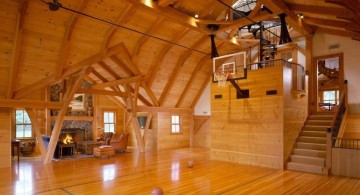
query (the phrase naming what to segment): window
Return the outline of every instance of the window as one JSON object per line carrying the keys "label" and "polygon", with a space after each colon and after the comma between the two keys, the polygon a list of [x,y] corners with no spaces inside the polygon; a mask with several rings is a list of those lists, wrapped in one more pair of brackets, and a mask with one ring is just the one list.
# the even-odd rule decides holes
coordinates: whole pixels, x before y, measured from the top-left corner
{"label": "window", "polygon": [[323,102],[326,103],[334,104],[338,104],[339,95],[339,91],[335,90],[331,91],[324,91],[323,94]]}
{"label": "window", "polygon": [[171,133],[179,133],[181,132],[180,123],[180,116],[178,115],[172,115],[171,118]]}
{"label": "window", "polygon": [[16,137],[19,138],[28,138],[32,137],[32,127],[30,119],[26,111],[24,110],[17,110],[15,111],[16,117],[15,115],[16,125]]}
{"label": "window", "polygon": [[113,112],[104,112],[104,132],[113,132],[114,134],[115,130],[115,113]]}

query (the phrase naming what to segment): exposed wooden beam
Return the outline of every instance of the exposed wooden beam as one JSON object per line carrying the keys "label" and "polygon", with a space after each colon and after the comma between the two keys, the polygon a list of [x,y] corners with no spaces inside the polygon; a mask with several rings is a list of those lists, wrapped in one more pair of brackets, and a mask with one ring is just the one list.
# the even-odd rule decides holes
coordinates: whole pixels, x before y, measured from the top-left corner
{"label": "exposed wooden beam", "polygon": [[145,144],[143,139],[142,138],[139,125],[138,121],[137,116],[131,116],[131,117],[135,135],[136,138],[139,151],[140,152],[145,152]]}
{"label": "exposed wooden beam", "polygon": [[0,107],[20,108],[42,108],[57,109],[61,108],[62,104],[63,103],[57,102],[50,102],[42,101],[24,100],[5,99],[0,99]]}
{"label": "exposed wooden beam", "polygon": [[197,77],[198,73],[200,72],[200,68],[201,68],[203,63],[206,63],[206,61],[210,61],[210,58],[208,56],[204,56],[197,64],[190,78],[182,92],[175,107],[180,107],[186,95],[189,90],[190,87],[193,82]]}
{"label": "exposed wooden beam", "polygon": [[276,0],[262,0],[265,6],[275,13],[278,14],[284,13],[287,15],[286,19],[287,23],[291,26],[298,32],[302,35],[304,36],[313,34],[313,29],[296,15],[295,13],[291,11],[287,5],[282,1]]}
{"label": "exposed wooden beam", "polygon": [[[114,25],[110,25],[110,26],[105,35],[104,40],[101,47],[100,52],[101,53],[106,53],[109,47],[110,41],[112,38],[118,27]],[[116,24],[120,24],[124,21],[125,21],[127,15],[129,14],[132,9],[133,11],[133,6],[132,4],[128,4],[124,11],[119,14],[115,21]]]}
{"label": "exposed wooden beam", "polygon": [[35,91],[45,87],[48,85],[57,81],[65,78],[79,71],[83,68],[89,67],[90,66],[117,53],[123,50],[123,42],[112,47],[104,54],[95,54],[78,62],[74,64],[70,67],[66,69],[65,68],[64,74],[60,77],[57,78],[55,73],[50,75],[49,76],[45,78],[35,82],[21,89],[17,90],[14,94],[14,99],[18,99],[23,97]]}
{"label": "exposed wooden beam", "polygon": [[149,129],[153,115],[153,112],[149,112],[147,116],[147,118],[144,131],[143,137],[143,141],[146,147],[146,142]]}
{"label": "exposed wooden beam", "polygon": [[194,108],[198,101],[204,91],[206,87],[210,81],[212,77],[212,76],[208,77],[207,77],[202,85],[194,99],[194,100],[191,105],[191,108]]}
{"label": "exposed wooden beam", "polygon": [[348,30],[360,31],[360,25],[352,22],[337,21],[333,20],[323,19],[317,18],[307,17],[303,19],[309,24],[317,26],[324,26],[330,28],[340,28]]}
{"label": "exposed wooden beam", "polygon": [[179,0],[158,0],[157,3],[159,7],[164,7],[169,6],[169,5],[174,3],[178,1]]}
{"label": "exposed wooden beam", "polygon": [[141,84],[142,87],[148,95],[153,103],[154,106],[159,106],[159,104],[155,96],[152,91],[148,86],[146,82],[147,81],[142,81]]}
{"label": "exposed wooden beam", "polygon": [[[151,71],[151,72],[146,75],[146,80],[149,87],[150,88],[151,88],[159,69],[162,63],[163,58],[164,58],[167,53],[173,46],[173,44],[168,43],[162,48],[160,52],[157,56],[154,61],[154,65]],[[180,32],[182,33],[177,33],[172,39],[171,37],[171,42],[173,42],[177,41],[183,37],[183,36],[189,32],[189,30],[190,29],[186,28],[185,29]]]}
{"label": "exposed wooden beam", "polygon": [[121,51],[119,54],[120,58],[119,59],[132,71],[134,75],[138,75],[142,73],[141,72],[137,66],[133,61],[129,51],[128,50],[124,44]]}
{"label": "exposed wooden beam", "polygon": [[360,2],[357,0],[325,0],[325,2],[331,3],[343,6],[350,10],[358,15],[360,15],[359,13],[360,7]]}
{"label": "exposed wooden beam", "polygon": [[101,67],[102,68],[111,75],[114,79],[118,79],[120,78],[119,75],[106,64],[102,61],[98,62],[98,63]]}
{"label": "exposed wooden beam", "polygon": [[[164,102],[164,101],[170,92],[178,76],[181,72],[181,70],[186,60],[191,54],[193,52],[189,51],[185,51],[179,58],[170,76],[169,80],[166,84],[162,94],[159,100],[160,106],[163,106]],[[205,36],[203,37],[192,44],[193,45],[189,47],[191,48],[195,48],[198,47],[202,45],[207,41],[210,39],[206,36]]]}
{"label": "exposed wooden beam", "polygon": [[327,15],[336,16],[339,18],[353,18],[354,16],[354,14],[350,11],[348,9],[333,7],[320,6],[314,5],[294,4],[287,4],[290,10],[295,11],[293,12],[310,13],[314,13],[322,15]]}
{"label": "exposed wooden beam", "polygon": [[[78,20],[79,14],[73,13],[72,13],[71,17],[67,25],[66,26],[65,31],[61,45],[56,67],[55,72],[55,77],[61,77],[68,56],[69,48],[69,43],[70,43],[74,28]],[[75,9],[78,10],[80,12],[82,12],[86,6],[88,2],[89,1],[84,0],[80,0],[77,8]]]}
{"label": "exposed wooden beam", "polygon": [[64,96],[63,104],[60,110],[54,125],[52,133],[50,139],[47,152],[44,160],[44,164],[46,164],[51,163],[59,137],[60,133],[63,123],[65,115],[67,111],[69,105],[72,100],[74,95],[78,89],[81,85],[84,78],[88,73],[88,71],[84,68],[79,74],[69,79],[69,85],[67,89],[66,93]]}
{"label": "exposed wooden beam", "polygon": [[79,88],[77,92],[78,93],[84,93],[91,94],[102,95],[115,96],[126,97],[126,94],[124,92],[116,91],[103,90],[87,88]]}
{"label": "exposed wooden beam", "polygon": [[42,138],[42,134],[40,130],[40,126],[38,120],[37,114],[35,109],[26,108],[26,111],[30,119],[32,128],[34,131],[35,132],[35,136],[39,145],[40,150],[42,159],[45,160],[45,158],[47,150],[45,147],[45,146],[44,142]]}
{"label": "exposed wooden beam", "polygon": [[152,25],[151,25],[150,29],[147,30],[144,35],[141,36],[135,45],[134,50],[133,48],[132,56],[137,56],[139,51],[143,44],[147,43],[146,42],[150,37],[147,35],[149,34],[151,35],[152,34],[158,30],[161,29],[160,26],[163,22],[165,18],[161,16],[159,16],[155,23]]}
{"label": "exposed wooden beam", "polygon": [[19,5],[19,11],[17,15],[17,19],[16,28],[14,35],[14,39],[12,51],[10,60],[9,79],[9,80],[6,97],[11,99],[13,98],[13,94],[16,84],[16,82],[18,74],[19,67],[20,53],[22,41],[23,29],[24,17],[25,19],[26,12],[28,5],[28,0],[23,0]]}
{"label": "exposed wooden beam", "polygon": [[347,31],[332,29],[322,27],[318,27],[316,30],[316,32],[320,32],[330,34],[336,35],[340,36],[349,37],[356,40],[360,40],[360,33],[359,33],[352,31]]}
{"label": "exposed wooden beam", "polygon": [[138,106],[137,111],[140,112],[168,112],[185,113],[193,113],[193,109],[191,108],[178,108],[162,107],[150,107],[142,106]]}
{"label": "exposed wooden beam", "polygon": [[95,84],[94,87],[98,88],[102,88],[114,86],[119,85],[126,84],[134,82],[136,82],[140,81],[144,79],[144,76],[140,75],[141,76],[137,76],[125,78],[120,79],[106,82],[102,83]]}
{"label": "exposed wooden beam", "polygon": [[[152,104],[144,97],[140,94],[138,94],[138,99],[142,102],[147,106],[152,106]],[[135,94],[135,89],[134,88],[130,86],[130,92],[133,94]]]}
{"label": "exposed wooden beam", "polygon": [[135,76],[135,75],[121,60],[115,56],[112,56],[110,59],[124,72],[129,76]]}

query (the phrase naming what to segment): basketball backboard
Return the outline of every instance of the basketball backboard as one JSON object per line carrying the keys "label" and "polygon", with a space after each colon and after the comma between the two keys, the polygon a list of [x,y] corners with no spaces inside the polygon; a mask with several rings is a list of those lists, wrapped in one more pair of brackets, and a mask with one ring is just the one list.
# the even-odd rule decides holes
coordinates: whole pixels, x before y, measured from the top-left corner
{"label": "basketball backboard", "polygon": [[229,73],[228,80],[230,79],[237,80],[242,79],[246,79],[247,75],[246,62],[246,52],[237,52],[239,53],[235,53],[221,56],[213,58],[213,82],[217,82],[217,80],[215,76],[215,72],[218,71],[226,71]]}

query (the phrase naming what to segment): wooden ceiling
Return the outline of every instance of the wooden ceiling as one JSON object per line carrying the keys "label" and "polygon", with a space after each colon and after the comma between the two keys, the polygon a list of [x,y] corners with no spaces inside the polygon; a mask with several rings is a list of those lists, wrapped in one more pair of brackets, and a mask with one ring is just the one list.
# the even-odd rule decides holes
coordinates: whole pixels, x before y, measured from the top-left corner
{"label": "wooden ceiling", "polygon": [[[127,93],[137,94],[139,105],[187,108],[193,108],[209,81],[212,71],[212,62],[210,58],[210,41],[209,34],[213,33],[217,35],[216,43],[220,56],[255,46],[258,42],[247,35],[234,38],[233,34],[238,28],[252,23],[252,21],[276,20],[279,13],[287,13],[287,23],[293,28],[291,35],[295,37],[313,35],[316,31],[359,39],[360,26],[359,21],[359,1],[347,0],[258,0],[256,6],[249,16],[250,20],[245,18],[234,20],[229,17],[233,11],[223,4],[231,5],[233,0],[205,0],[201,1],[185,0],[79,0],[59,0],[63,7],[78,11],[117,24],[113,25],[61,8],[57,11],[50,11],[46,3],[51,0],[17,0],[2,0],[0,4],[0,35],[1,39],[0,52],[0,99],[27,99],[30,95],[52,83],[68,77],[86,68],[86,80],[94,85],[94,93],[110,95],[105,90],[118,92],[120,96],[110,96],[120,105],[127,107],[120,94]],[[212,32],[207,28],[207,24],[219,24],[219,31]],[[274,13],[260,11],[263,4]],[[195,13],[199,13],[199,18],[194,18]],[[303,14],[305,19],[300,19],[299,14]]]}

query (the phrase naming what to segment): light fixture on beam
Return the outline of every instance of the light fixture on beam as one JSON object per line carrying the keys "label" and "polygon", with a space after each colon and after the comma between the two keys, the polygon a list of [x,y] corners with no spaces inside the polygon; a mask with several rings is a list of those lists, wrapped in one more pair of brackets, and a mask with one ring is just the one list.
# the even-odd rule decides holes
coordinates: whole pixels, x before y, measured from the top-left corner
{"label": "light fixture on beam", "polygon": [[49,10],[52,11],[56,11],[61,7],[63,6],[57,1],[59,0],[53,0],[53,2],[48,2]]}
{"label": "light fixture on beam", "polygon": [[280,38],[279,45],[284,44],[292,42],[292,40],[290,36],[288,31],[287,26],[285,19],[286,16],[285,13],[283,13],[279,15],[280,20],[281,24]]}

